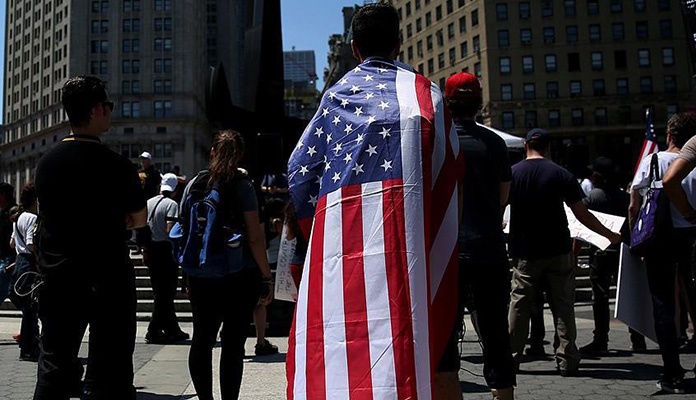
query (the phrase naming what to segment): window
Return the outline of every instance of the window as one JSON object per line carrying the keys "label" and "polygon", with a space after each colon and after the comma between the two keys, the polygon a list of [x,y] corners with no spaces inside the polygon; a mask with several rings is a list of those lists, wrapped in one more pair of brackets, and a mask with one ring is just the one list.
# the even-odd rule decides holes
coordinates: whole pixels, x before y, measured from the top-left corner
{"label": "window", "polygon": [[472,41],[473,51],[478,54],[480,51],[480,38],[477,34],[476,36],[474,36]]}
{"label": "window", "polygon": [[617,94],[622,95],[628,95],[629,93],[628,79],[626,78],[619,78],[616,80]]}
{"label": "window", "polygon": [[479,22],[478,10],[474,9],[471,13],[471,19],[472,27],[478,26]]}
{"label": "window", "polygon": [[670,66],[674,65],[674,49],[672,48],[662,48],[662,54],[663,66]]}
{"label": "window", "polygon": [[544,18],[553,16],[553,1],[551,0],[542,0],[541,10],[541,14]]}
{"label": "window", "polygon": [[678,112],[678,105],[676,104],[667,104],[666,108],[667,114],[667,119],[669,120],[672,116]]}
{"label": "window", "polygon": [[432,35],[428,35],[426,39],[426,47],[428,51],[431,51],[433,48],[433,44]]}
{"label": "window", "polygon": [[455,65],[456,61],[456,48],[453,47],[449,49],[449,62],[450,66],[451,66]]}
{"label": "window", "polygon": [[431,58],[430,58],[427,63],[428,67],[428,74],[432,74],[434,71],[434,60]]}
{"label": "window", "polygon": [[638,52],[639,66],[642,67],[649,67],[650,65],[650,50],[648,49],[639,49]]}
{"label": "window", "polygon": [[[467,30],[466,25],[466,16],[463,16],[459,18],[459,29],[460,33],[464,32]],[[430,23],[428,22],[430,18],[429,17],[430,13],[429,13],[427,14],[426,15],[426,26],[430,26]]]}
{"label": "window", "polygon": [[601,52],[592,52],[591,55],[591,61],[592,69],[595,70],[602,70],[603,68],[603,53]]}
{"label": "window", "polygon": [[615,40],[624,40],[625,38],[624,24],[622,22],[618,22],[616,23],[612,23],[612,38]]}
{"label": "window", "polygon": [[121,105],[121,117],[124,118],[131,118],[132,116],[132,111],[131,102],[122,102]]}
{"label": "window", "polygon": [[566,26],[566,41],[569,43],[577,43],[578,41],[578,27],[574,25],[568,25],[570,26]]}
{"label": "window", "polygon": [[505,129],[514,129],[515,125],[514,116],[514,112],[507,111],[502,113],[502,127]]}
{"label": "window", "polygon": [[445,57],[444,53],[440,53],[439,55],[438,53],[438,69],[443,69],[445,66]]}
{"label": "window", "polygon": [[636,38],[641,39],[647,39],[649,36],[648,29],[648,25],[647,21],[639,21],[635,23],[636,31]]}
{"label": "window", "polygon": [[579,126],[584,124],[583,109],[579,108],[575,108],[577,109],[572,109],[571,113],[571,117],[572,125]]}
{"label": "window", "polygon": [[523,98],[526,100],[531,100],[536,99],[535,83],[524,83],[523,88]]}
{"label": "window", "polygon": [[598,0],[587,0],[587,7],[588,15],[595,15],[599,14],[599,4]]}
{"label": "window", "polygon": [[581,81],[575,80],[574,81],[570,81],[569,88],[570,86],[570,96],[573,97],[579,97],[582,93],[582,88]]}
{"label": "window", "polygon": [[91,53],[108,53],[108,41],[106,40],[92,40],[91,43]]}
{"label": "window", "polygon": [[560,111],[558,110],[549,110],[548,115],[548,122],[549,126],[554,127],[558,127],[561,125],[560,120]]}
{"label": "window", "polygon": [[670,9],[670,0],[658,0],[658,10],[661,11],[666,11]]}
{"label": "window", "polygon": [[667,93],[674,93],[677,91],[676,84],[676,76],[674,75],[665,75],[664,78],[664,92]]}
{"label": "window", "polygon": [[664,20],[660,20],[660,37],[664,39],[667,39],[672,38],[673,34],[672,24],[672,20],[670,19],[666,19]]}
{"label": "window", "polygon": [[595,109],[595,124],[598,125],[607,125],[608,121],[607,114],[607,109],[603,107],[601,107]]}
{"label": "window", "polygon": [[555,31],[554,27],[544,27],[543,30],[544,43],[549,44],[551,44],[555,42]]}
{"label": "window", "polygon": [[416,10],[418,10],[422,7],[421,6],[420,0],[415,0],[414,5]]}
{"label": "window", "polygon": [[522,44],[531,44],[532,42],[532,33],[531,29],[521,29],[520,32],[520,39]]}
{"label": "window", "polygon": [[627,67],[627,60],[626,51],[624,50],[616,50],[614,53],[615,64],[615,68],[620,69],[626,69]]}
{"label": "window", "polygon": [[523,56],[522,59],[522,69],[524,73],[533,73],[534,69],[533,56]]}
{"label": "window", "polygon": [[574,0],[565,0],[564,3],[564,8],[565,16],[571,17],[576,15],[576,1]]}
{"label": "window", "polygon": [[481,64],[482,63],[478,62],[474,64],[474,75],[479,78],[483,77],[482,76],[482,73]]}
{"label": "window", "polygon": [[604,96],[606,93],[605,84],[605,80],[603,79],[594,79],[593,82],[593,92],[594,96]]}
{"label": "window", "polygon": [[413,58],[413,47],[411,46],[409,46],[407,51],[408,57],[408,59],[410,62]]}
{"label": "window", "polygon": [[444,42],[442,29],[441,29],[436,32],[436,37],[438,46],[443,46]]}
{"label": "window", "polygon": [[501,100],[506,101],[511,101],[513,98],[512,88],[512,84],[502,84],[501,87]]}
{"label": "window", "polygon": [[509,32],[506,28],[505,30],[499,30],[498,33],[498,43],[499,47],[509,47],[510,45],[510,41]]}
{"label": "window", "polygon": [[455,32],[454,23],[450,23],[449,25],[448,23],[448,39],[452,40],[455,36]]}
{"label": "window", "polygon": [[450,14],[453,12],[453,0],[447,0],[446,5],[447,14],[449,15]]}
{"label": "window", "polygon": [[580,71],[580,60],[579,53],[568,53],[568,70],[569,72]]}
{"label": "window", "polygon": [[497,20],[500,21],[504,21],[508,20],[508,10],[507,3],[500,3],[496,5],[496,12]]}
{"label": "window", "polygon": [[620,123],[626,124],[630,124],[631,122],[631,110],[630,106],[621,106],[620,105],[618,115],[619,113],[619,119]]}
{"label": "window", "polygon": [[468,55],[468,43],[469,42],[465,41],[460,44],[461,59],[466,58]]}
{"label": "window", "polygon": [[519,19],[529,19],[531,16],[531,11],[530,2],[524,1],[519,3]]}
{"label": "window", "polygon": [[[407,2],[406,5],[406,15],[407,17],[411,15],[412,11],[410,2]],[[157,11],[157,3],[160,3],[161,5],[161,0],[155,0],[155,8]]]}
{"label": "window", "polygon": [[640,90],[641,94],[652,94],[653,90],[652,77],[646,76],[640,78]]}
{"label": "window", "polygon": [[547,82],[546,85],[547,98],[557,98],[559,94],[559,87],[558,82],[552,81],[554,82]]}
{"label": "window", "polygon": [[618,13],[622,12],[623,8],[623,0],[611,0],[611,3],[610,8],[612,13]]}
{"label": "window", "polygon": [[550,54],[545,56],[545,66],[546,72],[553,72],[557,71],[557,58],[555,54]]}
{"label": "window", "polygon": [[644,0],[634,0],[634,10],[638,12],[640,12],[645,11],[646,7],[646,1]]}
{"label": "window", "polygon": [[601,39],[601,26],[598,24],[590,24],[588,27],[589,36],[589,40],[592,42],[600,41]]}
{"label": "window", "polygon": [[436,21],[438,21],[442,19],[442,8],[441,6],[437,6],[436,9]]}

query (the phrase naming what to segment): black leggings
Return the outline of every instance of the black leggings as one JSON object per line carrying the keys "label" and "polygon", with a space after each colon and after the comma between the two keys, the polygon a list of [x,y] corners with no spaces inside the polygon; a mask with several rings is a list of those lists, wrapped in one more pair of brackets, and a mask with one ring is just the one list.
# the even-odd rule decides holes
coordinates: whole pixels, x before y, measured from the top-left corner
{"label": "black leggings", "polygon": [[221,336],[220,381],[222,400],[238,399],[242,378],[245,343],[253,313],[261,292],[260,274],[257,268],[243,270],[220,278],[203,278],[189,276],[190,298],[193,315],[193,336],[189,356],[189,369],[199,400],[213,400],[212,353],[221,324],[223,325]]}

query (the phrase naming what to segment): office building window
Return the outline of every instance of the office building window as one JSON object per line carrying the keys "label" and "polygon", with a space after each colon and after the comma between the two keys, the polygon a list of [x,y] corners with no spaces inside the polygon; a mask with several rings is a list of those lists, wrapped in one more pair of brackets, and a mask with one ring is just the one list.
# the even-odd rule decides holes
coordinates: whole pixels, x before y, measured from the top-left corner
{"label": "office building window", "polygon": [[664,39],[668,39],[673,37],[672,19],[664,19],[664,20],[660,20],[660,37]]}
{"label": "office building window", "polygon": [[526,100],[531,100],[536,99],[536,95],[535,84],[533,83],[524,83],[523,88],[523,98]]}
{"label": "office building window", "polygon": [[584,124],[584,122],[583,109],[579,108],[575,108],[577,109],[572,109],[571,113],[571,117],[572,125],[576,126],[580,126]]}
{"label": "office building window", "polygon": [[520,2],[518,7],[519,11],[519,19],[529,19],[531,16],[531,11],[530,2],[526,1],[521,1],[523,2]]}
{"label": "office building window", "polygon": [[570,26],[566,26],[566,41],[569,43],[577,43],[578,41],[578,27],[574,25],[568,25]]}
{"label": "office building window", "polygon": [[409,46],[407,50],[408,59],[410,62],[413,58],[413,47],[411,46]]}
{"label": "office building window", "polygon": [[416,32],[420,32],[422,29],[422,20],[421,18],[417,18],[416,21]]}
{"label": "office building window", "polygon": [[595,15],[599,14],[599,4],[598,0],[587,0],[587,9],[588,15]]}
{"label": "office building window", "polygon": [[667,114],[667,120],[669,120],[674,114],[678,113],[678,105],[676,104],[667,104],[666,108]]}
{"label": "office building window", "polygon": [[589,40],[592,42],[596,42],[601,40],[601,26],[598,24],[591,24],[588,26]]}
{"label": "office building window", "polygon": [[441,29],[436,32],[436,37],[438,46],[443,46],[444,42],[442,29]]}
{"label": "office building window", "polygon": [[434,71],[434,60],[433,58],[429,58],[427,62],[428,74],[432,74]]}
{"label": "office building window", "polygon": [[512,84],[502,84],[501,87],[501,100],[506,101],[511,101],[513,98],[513,91]]}
{"label": "office building window", "polygon": [[465,41],[460,44],[461,59],[466,58],[468,55],[468,43],[469,42]]}
{"label": "office building window", "polygon": [[533,73],[534,71],[534,67],[533,56],[523,56],[522,59],[522,69],[524,73]]}
{"label": "office building window", "polygon": [[559,87],[558,82],[554,81],[550,82],[547,82],[546,84],[547,98],[557,98],[559,95]]}
{"label": "office building window", "polygon": [[538,126],[537,119],[537,112],[535,111],[526,111],[525,114],[525,126],[527,129],[531,129],[536,127]]}
{"label": "office building window", "polygon": [[432,35],[428,35],[426,39],[426,48],[429,52],[430,51],[433,49],[433,42]]}
{"label": "office building window", "polygon": [[646,76],[640,78],[640,92],[643,94],[652,94],[653,90],[652,77]]}
{"label": "office building window", "polygon": [[453,11],[453,0],[447,0],[446,3],[446,7],[447,13],[448,15],[452,13]]}
{"label": "office building window", "polygon": [[478,54],[480,51],[480,39],[479,35],[477,35],[473,37],[472,41],[473,51]]}
{"label": "office building window", "polygon": [[122,102],[121,105],[121,117],[124,118],[131,118],[132,116],[132,111],[131,102]]}
{"label": "office building window", "polygon": [[571,81],[569,85],[570,89],[570,96],[573,97],[579,97],[582,93],[582,88],[581,81],[575,80]]}
{"label": "office building window", "polygon": [[108,53],[109,46],[108,45],[108,41],[106,40],[92,40],[91,43],[91,53]]}
{"label": "office building window", "polygon": [[479,23],[478,9],[474,9],[471,13],[471,19],[472,27],[476,27]]}
{"label": "office building window", "polygon": [[629,88],[628,79],[626,78],[618,78],[616,81],[616,88],[617,94],[622,95],[628,95],[629,93]]}
{"label": "office building window", "polygon": [[126,80],[122,81],[122,89],[121,87],[122,94],[131,94],[131,83],[129,80]]}
{"label": "office building window", "polygon": [[454,23],[450,23],[449,25],[448,23],[448,39],[453,39],[455,35],[455,30]]}
{"label": "office building window", "polygon": [[502,127],[505,129],[514,129],[515,125],[514,114],[514,112],[508,111],[502,113]]}
{"label": "office building window", "polygon": [[636,31],[636,38],[639,39],[647,39],[649,36],[648,28],[648,24],[647,21],[639,21],[635,23]]}
{"label": "office building window", "polygon": [[551,44],[555,42],[555,31],[554,27],[544,27],[543,29],[543,33],[544,43],[549,44]]}
{"label": "office building window", "polygon": [[674,93],[677,91],[676,80],[676,76],[674,75],[665,75],[664,78],[664,92],[667,93]]}
{"label": "office building window", "polygon": [[576,14],[576,1],[574,0],[565,0],[564,3],[564,8],[565,16],[569,16],[568,17],[577,15]]}
{"label": "office building window", "polygon": [[605,84],[605,80],[603,79],[594,79],[593,82],[593,92],[594,96],[604,96],[606,93]]}
{"label": "office building window", "polygon": [[670,9],[670,1],[672,0],[658,0],[658,10],[661,11],[666,11]]}
{"label": "office building window", "polygon": [[625,34],[624,25],[621,21],[616,23],[612,23],[612,36],[614,40],[624,40],[625,38]]}
{"label": "office building window", "polygon": [[542,0],[541,3],[541,14],[543,18],[550,17],[554,16],[553,15],[553,1],[551,0]]}
{"label": "office building window", "polygon": [[618,13],[622,12],[623,8],[623,0],[611,0],[610,8],[612,13]]}
{"label": "office building window", "polygon": [[[460,33],[464,32],[467,30],[466,21],[466,16],[461,16],[459,19],[459,29]],[[429,20],[428,16],[429,14],[430,13],[426,14],[426,21],[428,21]],[[431,24],[427,24],[428,26]]]}
{"label": "office building window", "polygon": [[437,6],[436,9],[436,21],[438,21],[442,19],[442,8],[441,6]]}
{"label": "office building window", "polygon": [[[410,24],[407,24],[406,29],[407,34],[407,38],[410,38],[412,35],[413,34],[412,29],[412,24],[408,23]],[[155,39],[157,44],[157,40],[162,40],[160,39]],[[157,48],[154,49],[157,51]],[[160,50],[161,52],[161,47]]]}
{"label": "office building window", "polygon": [[650,67],[650,50],[648,49],[642,49],[638,50],[638,56],[639,66],[642,67]]}
{"label": "office building window", "polygon": [[549,110],[548,115],[548,123],[550,127],[558,127],[561,125],[560,116],[560,111],[558,110]]}
{"label": "office building window", "polygon": [[455,65],[456,61],[456,49],[457,48],[453,47],[449,49],[449,65],[451,66]]}
{"label": "office building window", "polygon": [[663,66],[670,66],[674,65],[675,61],[674,60],[674,49],[670,47],[671,48],[662,48],[662,54]]}
{"label": "office building window", "polygon": [[418,10],[421,8],[421,4],[420,0],[415,0],[414,3],[415,9]]}
{"label": "office building window", "polygon": [[500,4],[496,4],[496,17],[498,21],[504,21],[508,20],[508,8],[507,3],[498,3]]}
{"label": "office building window", "polygon": [[601,107],[595,109],[595,124],[598,125],[608,125],[607,109],[603,107]]}
{"label": "office building window", "polygon": [[509,47],[510,45],[510,39],[509,32],[506,28],[505,30],[499,30],[498,33],[498,43],[499,47]]}
{"label": "office building window", "polygon": [[482,63],[478,62],[474,64],[474,75],[479,78],[483,77],[482,76],[481,64]]}
{"label": "office building window", "polygon": [[531,44],[532,42],[532,30],[530,29],[526,29],[526,28],[520,30],[520,39],[522,44]]}
{"label": "office building window", "polygon": [[569,72],[580,71],[580,58],[579,53],[568,53],[567,57],[568,59],[568,70]]}
{"label": "office building window", "polygon": [[640,12],[645,11],[646,7],[646,1],[644,0],[633,0],[634,4],[634,10],[638,12]]}
{"label": "office building window", "polygon": [[444,53],[440,53],[439,55],[438,53],[438,69],[443,69],[445,66],[445,57]]}
{"label": "office building window", "polygon": [[545,56],[545,68],[546,72],[553,72],[557,71],[557,58],[555,54],[550,54]]}
{"label": "office building window", "polygon": [[603,53],[601,52],[592,52],[591,55],[591,61],[592,69],[595,70],[602,70],[603,68]]}
{"label": "office building window", "polygon": [[616,50],[614,53],[615,64],[615,68],[619,69],[623,69],[627,68],[627,58],[626,51],[624,50]]}

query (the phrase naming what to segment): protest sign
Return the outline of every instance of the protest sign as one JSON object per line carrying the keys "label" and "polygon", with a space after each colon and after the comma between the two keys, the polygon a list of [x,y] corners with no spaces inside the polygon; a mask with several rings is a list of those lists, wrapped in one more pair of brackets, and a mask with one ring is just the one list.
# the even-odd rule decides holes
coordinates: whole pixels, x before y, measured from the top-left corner
{"label": "protest sign", "polygon": [[622,244],[620,258],[619,272],[617,280],[617,295],[615,309],[615,318],[621,321],[630,327],[639,332],[651,340],[657,342],[654,326],[653,309],[651,295],[648,286],[648,281],[646,267],[640,258],[633,255],[630,251],[628,245]]}
{"label": "protest sign", "polygon": [[290,264],[295,252],[295,250],[297,239],[287,240],[287,226],[284,226],[282,232],[277,264],[276,268],[275,285],[275,291],[274,298],[280,300],[296,302],[297,298],[297,288],[292,277],[290,270]]}

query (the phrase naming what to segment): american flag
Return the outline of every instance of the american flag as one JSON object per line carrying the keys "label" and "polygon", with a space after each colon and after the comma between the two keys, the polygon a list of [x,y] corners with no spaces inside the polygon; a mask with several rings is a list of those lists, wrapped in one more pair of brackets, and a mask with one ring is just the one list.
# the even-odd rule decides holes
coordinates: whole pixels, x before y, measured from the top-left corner
{"label": "american flag", "polygon": [[641,151],[634,170],[634,176],[642,160],[646,157],[652,154],[657,152],[659,150],[655,134],[652,112],[651,108],[647,107],[646,110],[646,130],[645,137]]}
{"label": "american flag", "polygon": [[368,58],[325,93],[318,111],[304,132],[291,157],[288,166],[290,190],[301,227],[310,241],[299,291],[287,360],[288,400],[352,399],[432,399],[432,376],[453,328],[456,305],[457,260],[456,253],[458,210],[456,182],[460,160],[457,135],[445,110],[439,88],[404,64],[379,58]]}

